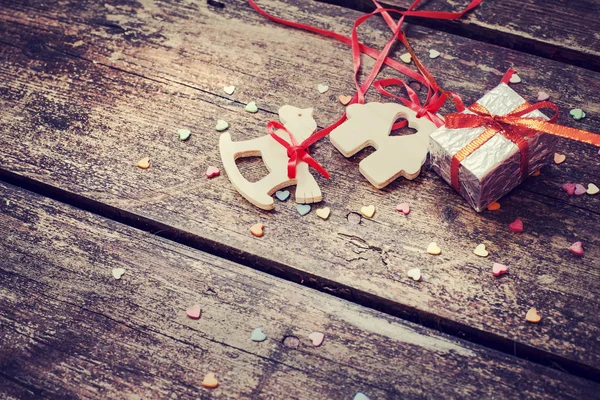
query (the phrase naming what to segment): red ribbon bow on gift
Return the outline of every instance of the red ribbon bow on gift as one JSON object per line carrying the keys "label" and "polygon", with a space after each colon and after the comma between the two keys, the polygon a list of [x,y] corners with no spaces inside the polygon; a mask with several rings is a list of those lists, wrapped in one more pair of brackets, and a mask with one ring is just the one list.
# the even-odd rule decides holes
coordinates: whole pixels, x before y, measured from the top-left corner
{"label": "red ribbon bow on gift", "polygon": [[[454,113],[445,116],[445,127],[452,129],[486,127],[485,131],[479,135],[454,155],[451,162],[451,185],[458,191],[460,187],[459,182],[459,170],[461,162],[497,134],[501,134],[518,146],[521,156],[520,164],[521,180],[529,176],[529,146],[527,137],[540,132],[598,146],[600,146],[600,135],[581,130],[560,125],[554,123],[558,116],[558,107],[553,102],[545,101],[534,104],[524,103],[508,114],[501,116],[492,114],[478,102],[467,108],[473,113]],[[548,108],[554,110],[554,115],[547,121],[537,118],[527,118],[522,116],[543,108]],[[504,83],[512,75],[513,71],[509,70],[502,81]]]}
{"label": "red ribbon bow on gift", "polygon": [[[308,147],[312,144],[311,137],[310,137],[301,143],[298,143],[294,135],[278,122],[274,121],[269,121],[267,124],[267,130],[270,136],[287,149],[287,155],[289,159],[288,164],[288,177],[293,180],[296,176],[296,169],[298,162],[303,161],[318,171],[323,176],[328,179],[329,175],[325,169],[315,160],[310,156]],[[274,128],[281,130],[288,134],[291,144],[280,136],[273,130]]]}

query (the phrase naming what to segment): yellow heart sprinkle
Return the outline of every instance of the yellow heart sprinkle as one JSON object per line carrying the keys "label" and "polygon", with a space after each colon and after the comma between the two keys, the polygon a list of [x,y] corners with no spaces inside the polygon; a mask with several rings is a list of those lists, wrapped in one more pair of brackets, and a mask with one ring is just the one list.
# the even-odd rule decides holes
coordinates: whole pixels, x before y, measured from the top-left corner
{"label": "yellow heart sprinkle", "polygon": [[486,249],[486,248],[485,244],[479,244],[474,250],[474,254],[481,257],[487,257],[489,253]]}
{"label": "yellow heart sprinkle", "polygon": [[413,280],[418,281],[421,279],[421,272],[419,268],[415,268],[408,271],[407,272],[408,277],[412,278]]}
{"label": "yellow heart sprinkle", "polygon": [[438,255],[442,252],[440,247],[434,242],[433,242],[429,244],[427,248],[427,253],[434,255]]}
{"label": "yellow heart sprinkle", "polygon": [[371,205],[367,206],[363,206],[360,211],[361,211],[361,214],[367,218],[372,218],[375,212],[375,207],[374,205]]}
{"label": "yellow heart sprinkle", "polygon": [[594,184],[589,182],[587,190],[587,194],[592,195],[598,194],[600,192],[600,188]]}
{"label": "yellow heart sprinkle", "polygon": [[323,207],[325,208],[320,208],[316,210],[316,212],[317,216],[323,219],[327,219],[329,217],[330,213],[330,208],[328,207]]}

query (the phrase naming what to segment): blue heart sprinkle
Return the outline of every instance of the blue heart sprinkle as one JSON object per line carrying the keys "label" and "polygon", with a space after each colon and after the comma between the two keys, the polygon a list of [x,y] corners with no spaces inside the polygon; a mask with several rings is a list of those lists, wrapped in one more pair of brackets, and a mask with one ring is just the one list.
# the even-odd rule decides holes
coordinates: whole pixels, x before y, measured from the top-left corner
{"label": "blue heart sprinkle", "polygon": [[266,340],[267,336],[262,330],[261,328],[257,328],[255,329],[254,329],[251,335],[251,340],[257,342],[261,342],[265,340]]}
{"label": "blue heart sprinkle", "polygon": [[361,392],[357,392],[353,399],[354,400],[369,400],[369,399],[366,395]]}
{"label": "blue heart sprinkle", "polygon": [[303,216],[307,214],[311,211],[311,206],[308,204],[298,204],[297,206],[297,210],[300,215]]}
{"label": "blue heart sprinkle", "polygon": [[275,194],[277,198],[281,201],[284,201],[288,199],[290,195],[290,192],[287,190],[283,190],[285,191],[277,191]]}

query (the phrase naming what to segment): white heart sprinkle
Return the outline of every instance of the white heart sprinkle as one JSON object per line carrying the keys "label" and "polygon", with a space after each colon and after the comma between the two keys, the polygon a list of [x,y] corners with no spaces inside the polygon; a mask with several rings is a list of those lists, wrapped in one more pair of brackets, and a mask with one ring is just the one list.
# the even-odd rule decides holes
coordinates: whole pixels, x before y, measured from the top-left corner
{"label": "white heart sprinkle", "polygon": [[439,51],[432,49],[430,49],[429,52],[429,57],[430,59],[434,59],[440,56],[441,53]]}
{"label": "white heart sprinkle", "polygon": [[115,279],[120,279],[125,272],[125,269],[121,268],[116,268],[112,269],[112,274]]}
{"label": "white heart sprinkle", "polygon": [[232,85],[231,86],[227,86],[223,87],[224,92],[229,95],[232,95],[235,91],[236,87]]}
{"label": "white heart sprinkle", "polygon": [[421,279],[421,272],[419,268],[415,268],[408,271],[407,272],[408,277],[412,278],[413,280],[418,281]]}
{"label": "white heart sprinkle", "polygon": [[412,57],[410,53],[405,53],[400,56],[401,61],[402,61],[407,64],[411,63],[412,59]]}
{"label": "white heart sprinkle", "polygon": [[514,84],[522,82],[521,81],[521,79],[516,73],[512,75],[509,81],[510,83],[514,83]]}
{"label": "white heart sprinkle", "polygon": [[323,94],[329,90],[329,86],[325,84],[319,84],[317,87],[318,92],[322,94]]}

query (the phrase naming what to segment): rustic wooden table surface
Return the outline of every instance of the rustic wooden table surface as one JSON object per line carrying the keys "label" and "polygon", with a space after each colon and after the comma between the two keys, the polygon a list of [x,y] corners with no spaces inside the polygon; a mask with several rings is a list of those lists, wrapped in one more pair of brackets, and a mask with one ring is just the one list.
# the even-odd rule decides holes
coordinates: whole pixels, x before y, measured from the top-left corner
{"label": "rustic wooden table surface", "polygon": [[[293,200],[277,202],[275,211],[261,211],[243,199],[224,175],[209,180],[203,175],[208,165],[221,166],[215,121],[225,119],[234,140],[265,135],[264,127],[284,104],[315,108],[315,118],[321,128],[335,121],[344,110],[336,97],[354,92],[350,47],[327,38],[273,23],[256,13],[245,0],[105,0],[0,0],[0,398],[109,398],[352,399],[358,391],[373,399],[452,398],[600,398],[600,195],[569,196],[560,188],[565,182],[600,183],[600,154],[591,146],[561,139],[558,151],[566,156],[565,163],[549,165],[501,200],[501,210],[476,214],[456,192],[428,168],[414,182],[401,179],[378,191],[360,175],[357,164],[369,150],[347,160],[324,139],[311,152],[333,176],[330,181],[317,177],[332,215],[324,221],[312,213],[300,218]],[[574,5],[558,0],[486,1],[460,21],[408,20],[405,33],[443,88],[459,92],[468,105],[497,84],[508,67],[516,69],[523,82],[512,87],[531,102],[545,89],[561,110],[560,123],[600,133],[600,2],[587,0]],[[355,19],[373,7],[367,0],[332,0],[336,5],[306,0],[260,0],[260,5],[275,15],[349,35]],[[379,18],[361,28],[361,41],[380,49],[391,33]],[[258,159],[238,162],[245,175],[255,180],[267,171]],[[378,207],[374,217],[353,225],[348,218],[370,203]],[[430,0],[426,9],[448,10],[463,7],[467,1]],[[497,279],[491,274],[491,262],[508,264],[511,273]],[[524,314],[535,306],[544,318],[539,324],[526,323]],[[214,372],[221,385],[215,389],[201,387],[205,374]],[[325,333],[324,345],[314,348],[307,337],[314,330]],[[517,217],[524,221],[526,230],[516,236],[506,226]],[[197,302],[204,312],[199,320],[186,318],[186,309]],[[586,254],[578,259],[567,250],[572,242],[582,241]],[[486,243],[491,256],[484,260],[471,253],[478,243]],[[266,225],[263,238],[252,237],[248,228],[259,221]],[[583,108],[588,116],[577,122],[567,115],[570,108]],[[408,216],[395,212],[395,204],[405,201],[413,206]],[[254,343],[249,334],[261,326],[268,340]],[[444,251],[435,258],[424,250],[434,240]],[[421,267],[423,281],[408,279],[406,270]],[[191,129],[192,137],[183,143],[176,135],[179,128]],[[135,166],[141,157],[150,157],[152,166],[145,171]],[[410,0],[389,0],[389,6],[406,9]],[[243,111],[248,101],[257,101],[258,114]],[[114,267],[126,269],[120,281],[112,277]],[[430,61],[427,50],[438,49],[443,55]],[[315,88],[322,82],[331,88],[322,96]],[[233,95],[223,93],[226,85],[236,85]],[[387,68],[380,76],[398,76]],[[382,100],[370,90],[368,100]]]}

